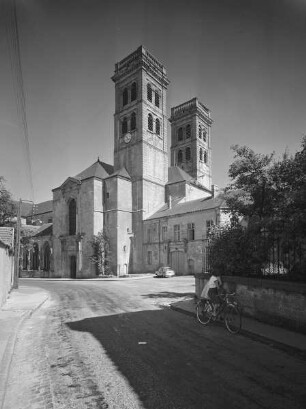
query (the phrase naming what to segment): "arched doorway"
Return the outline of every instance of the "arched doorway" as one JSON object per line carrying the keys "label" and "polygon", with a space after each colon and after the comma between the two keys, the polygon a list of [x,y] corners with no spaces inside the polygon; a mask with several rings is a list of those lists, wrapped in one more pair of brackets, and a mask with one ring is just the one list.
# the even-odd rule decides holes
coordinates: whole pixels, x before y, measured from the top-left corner
{"label": "arched doorway", "polygon": [[76,257],[77,256],[73,255],[71,256],[70,257],[70,277],[74,279],[76,278]]}
{"label": "arched doorway", "polygon": [[43,270],[46,271],[50,271],[50,263],[51,253],[50,246],[48,242],[47,241],[44,245],[43,250]]}

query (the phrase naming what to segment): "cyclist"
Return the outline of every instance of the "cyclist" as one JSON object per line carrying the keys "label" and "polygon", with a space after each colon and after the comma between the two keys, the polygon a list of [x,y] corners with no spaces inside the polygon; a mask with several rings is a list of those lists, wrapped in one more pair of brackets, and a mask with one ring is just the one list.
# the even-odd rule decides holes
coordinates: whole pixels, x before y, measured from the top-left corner
{"label": "cyclist", "polygon": [[220,304],[220,297],[218,291],[218,290],[222,285],[222,281],[220,276],[218,275],[212,275],[205,285],[202,291],[200,299],[204,301],[207,300],[207,299],[211,301],[213,308],[213,316],[215,317],[217,313],[217,308]]}

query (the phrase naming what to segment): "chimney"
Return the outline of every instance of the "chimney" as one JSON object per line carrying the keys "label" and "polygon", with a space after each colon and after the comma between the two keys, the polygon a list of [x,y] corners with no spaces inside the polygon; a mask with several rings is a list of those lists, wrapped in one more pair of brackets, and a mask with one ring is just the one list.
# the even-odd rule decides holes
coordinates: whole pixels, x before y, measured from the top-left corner
{"label": "chimney", "polygon": [[168,206],[170,210],[172,207],[172,198],[170,194],[169,193],[168,200]]}
{"label": "chimney", "polygon": [[212,196],[215,197],[218,195],[219,191],[219,187],[217,185],[213,184],[212,185]]}

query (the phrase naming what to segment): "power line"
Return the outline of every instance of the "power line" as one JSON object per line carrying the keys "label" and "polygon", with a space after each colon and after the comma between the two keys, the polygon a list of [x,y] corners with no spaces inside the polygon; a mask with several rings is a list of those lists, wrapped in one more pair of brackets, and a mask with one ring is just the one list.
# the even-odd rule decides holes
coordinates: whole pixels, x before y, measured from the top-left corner
{"label": "power line", "polygon": [[31,198],[34,202],[34,192],[32,172],[30,149],[26,111],[26,102],[20,53],[20,47],[18,27],[16,0],[6,0],[6,33],[9,53],[10,63],[13,79],[14,94],[15,96],[18,118],[21,126],[24,138],[24,145],[29,174],[31,193]]}

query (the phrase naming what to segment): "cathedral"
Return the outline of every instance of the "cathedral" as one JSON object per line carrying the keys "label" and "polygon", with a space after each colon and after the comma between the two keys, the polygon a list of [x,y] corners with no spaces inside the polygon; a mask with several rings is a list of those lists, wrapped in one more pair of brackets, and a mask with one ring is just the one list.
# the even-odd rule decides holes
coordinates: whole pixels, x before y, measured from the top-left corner
{"label": "cathedral", "polygon": [[[98,274],[96,266],[90,259],[93,253],[92,241],[94,236],[103,231],[108,240],[110,251],[109,267],[114,275],[121,276],[134,273],[153,272],[162,265],[169,265],[179,274],[191,274],[205,270],[205,251],[208,233],[212,225],[222,223],[226,217],[223,201],[212,182],[211,115],[209,110],[197,97],[171,108],[170,119],[167,112],[167,90],[169,81],[165,67],[141,45],[138,49],[116,64],[112,79],[115,89],[114,138],[114,165],[107,164],[99,159],[86,169],[75,176],[67,178],[60,186],[53,189],[52,208],[46,218],[52,222],[52,232],[49,223],[42,225],[37,234],[37,270],[44,271],[51,277],[92,278]],[[168,120],[171,125],[170,164],[168,149]],[[49,257],[43,253],[47,240]],[[43,234],[45,225],[49,236]],[[37,211],[34,217],[39,218]],[[44,265],[44,259],[49,263]]]}

